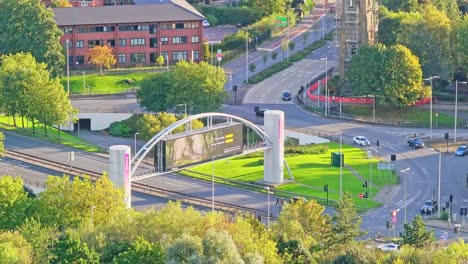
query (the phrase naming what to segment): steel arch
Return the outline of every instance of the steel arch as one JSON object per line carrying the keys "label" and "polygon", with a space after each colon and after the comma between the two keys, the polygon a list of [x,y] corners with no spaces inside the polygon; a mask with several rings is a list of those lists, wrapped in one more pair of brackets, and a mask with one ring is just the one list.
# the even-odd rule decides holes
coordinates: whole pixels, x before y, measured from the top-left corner
{"label": "steel arch", "polygon": [[[239,121],[247,126],[257,133],[268,145],[272,145],[272,141],[269,137],[261,128],[257,126],[253,123],[247,120],[240,117],[223,113],[212,112],[208,113],[203,113],[190,116],[184,119],[178,121],[174,123],[162,130],[148,141],[136,154],[132,159],[132,166],[130,175],[130,179],[132,179],[133,175],[143,159],[144,159],[150,150],[161,140],[166,136],[170,134],[173,130],[182,125],[187,124],[195,120],[203,118],[223,117],[227,118],[227,123],[229,123],[233,120]],[[212,124],[210,120],[208,123],[208,127],[211,127]]]}

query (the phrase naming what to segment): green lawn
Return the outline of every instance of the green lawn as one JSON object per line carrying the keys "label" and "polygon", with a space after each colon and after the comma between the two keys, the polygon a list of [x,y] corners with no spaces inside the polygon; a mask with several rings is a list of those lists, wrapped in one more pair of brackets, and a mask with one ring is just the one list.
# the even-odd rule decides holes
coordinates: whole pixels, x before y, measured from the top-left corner
{"label": "green lawn", "polygon": [[[332,167],[330,163],[332,152],[339,152],[339,144],[335,143],[328,143],[329,150],[326,154],[306,155],[288,156],[286,158],[295,179],[295,182],[282,185],[277,187],[278,190],[292,192],[298,195],[303,195],[317,197],[325,199],[327,194],[322,190],[325,184],[329,184],[329,200],[339,200],[339,187],[340,171],[339,167]],[[243,157],[236,157],[231,159],[215,161],[214,167],[218,182],[223,182],[222,178],[248,183],[254,183],[263,179],[263,170],[262,157],[245,158]],[[387,177],[382,171],[380,178],[377,169],[377,159],[365,159],[365,152],[361,149],[347,145],[343,145],[343,149],[345,164],[351,167],[365,179],[370,180],[370,167],[371,163],[373,167],[372,188],[372,194],[370,198],[374,197],[381,186],[389,184],[398,184],[398,178],[387,173]],[[363,181],[356,177],[348,168],[343,167],[343,191],[352,193],[356,198],[356,204],[363,209],[375,208],[380,205],[371,199],[358,199],[359,193],[363,193],[366,190],[362,187]],[[189,169],[192,171],[208,175],[212,174],[212,164],[208,163]],[[201,176],[195,173],[191,173],[183,170],[182,174],[206,179],[210,178]],[[290,178],[288,173],[285,169],[284,174],[285,179]]]}
{"label": "green lawn", "polygon": [[[150,75],[155,73],[131,73],[115,75],[105,75],[101,76],[95,73],[86,73],[85,75],[81,74],[75,75],[70,75],[70,94],[111,94],[123,92],[140,86],[141,82],[143,78]],[[67,78],[66,76],[61,79],[61,82],[65,89],[67,89]],[[83,87],[85,83],[86,88],[84,91]]]}
{"label": "green lawn", "polygon": [[20,134],[45,140],[75,148],[90,152],[98,152],[99,148],[86,142],[81,139],[74,136],[66,132],[61,131],[60,134],[57,129],[52,127],[47,127],[47,134],[45,134],[44,125],[36,123],[36,128],[35,133],[33,133],[32,122],[27,122],[25,118],[24,127],[23,129],[21,118],[16,118],[17,127],[13,127],[13,118],[4,115],[0,115],[0,128],[6,130]]}

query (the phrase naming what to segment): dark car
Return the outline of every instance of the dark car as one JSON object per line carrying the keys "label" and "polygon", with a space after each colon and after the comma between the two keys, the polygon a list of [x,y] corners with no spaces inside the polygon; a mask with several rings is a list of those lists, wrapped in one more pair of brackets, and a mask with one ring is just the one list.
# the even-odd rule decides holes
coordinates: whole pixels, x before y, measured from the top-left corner
{"label": "dark car", "polygon": [[282,95],[282,100],[285,101],[291,101],[292,97],[292,95],[290,91],[284,91]]}
{"label": "dark car", "polygon": [[459,146],[455,152],[455,155],[458,156],[463,156],[467,154],[468,154],[468,146],[462,145],[464,146]]}
{"label": "dark car", "polygon": [[236,23],[236,28],[242,28],[247,24],[240,22],[238,23]]}
{"label": "dark car", "polygon": [[421,213],[426,214],[431,214],[437,211],[438,210],[438,206],[437,201],[433,201],[429,200],[425,202],[421,208]]}
{"label": "dark car", "polygon": [[417,148],[422,148],[424,147],[424,143],[421,139],[417,138],[409,138],[407,142],[408,146],[413,147],[416,149]]}

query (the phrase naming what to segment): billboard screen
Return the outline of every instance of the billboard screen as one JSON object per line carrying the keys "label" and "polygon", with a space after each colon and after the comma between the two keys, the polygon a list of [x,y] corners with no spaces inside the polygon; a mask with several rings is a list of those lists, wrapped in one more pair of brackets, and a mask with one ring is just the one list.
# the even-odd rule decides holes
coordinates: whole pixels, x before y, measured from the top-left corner
{"label": "billboard screen", "polygon": [[237,124],[231,126],[205,131],[199,133],[173,139],[165,140],[163,144],[163,157],[164,171],[170,170],[174,168],[180,168],[207,161],[212,160],[213,156],[216,159],[236,155],[242,153],[243,149],[243,124]]}

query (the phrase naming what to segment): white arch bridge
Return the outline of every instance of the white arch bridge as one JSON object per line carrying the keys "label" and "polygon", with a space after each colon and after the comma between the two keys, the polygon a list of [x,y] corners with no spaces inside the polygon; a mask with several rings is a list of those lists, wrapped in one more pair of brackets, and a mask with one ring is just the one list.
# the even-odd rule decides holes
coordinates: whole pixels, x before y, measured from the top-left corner
{"label": "white arch bridge", "polygon": [[[262,129],[251,122],[237,116],[223,113],[204,113],[193,115],[172,124],[151,138],[136,154],[132,159],[132,166],[130,174],[130,180],[135,181],[176,171],[192,166],[210,162],[211,161],[222,159],[268,149],[272,147],[272,140]],[[187,151],[187,146],[190,150],[191,158],[185,160],[185,163],[180,163],[180,160],[174,160],[174,156],[182,156],[181,152]],[[192,125],[194,120],[199,120],[204,121],[205,127],[198,129],[192,129]],[[174,130],[182,126],[186,127],[184,132],[173,134]],[[199,149],[197,153],[192,150],[195,148]],[[285,164],[290,174],[289,167]],[[236,133],[241,133],[241,135],[236,135]],[[227,145],[232,146],[227,149]],[[228,142],[233,144],[224,144]]]}

